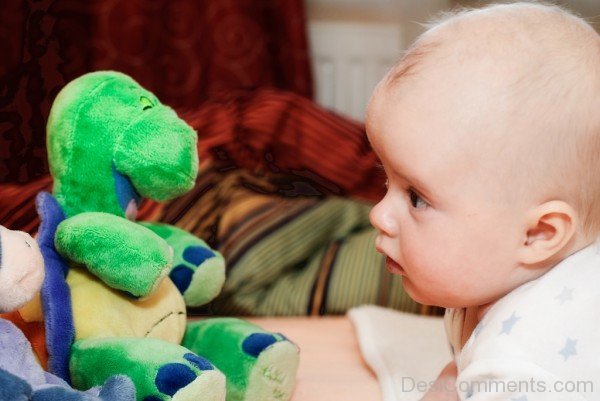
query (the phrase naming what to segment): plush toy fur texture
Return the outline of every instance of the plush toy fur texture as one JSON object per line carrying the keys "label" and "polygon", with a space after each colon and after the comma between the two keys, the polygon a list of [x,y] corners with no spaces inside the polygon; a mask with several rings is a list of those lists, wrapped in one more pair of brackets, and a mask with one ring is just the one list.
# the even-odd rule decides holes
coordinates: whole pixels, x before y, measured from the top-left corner
{"label": "plush toy fur texture", "polygon": [[[39,364],[29,342],[21,331],[10,321],[0,318],[0,400],[65,401],[131,401],[135,400],[135,389],[130,379],[125,376],[114,376],[107,380],[102,387],[95,387],[83,392],[72,389],[67,382],[43,370]],[[3,312],[11,312],[18,307],[22,307],[22,315],[15,312],[21,323],[26,324],[30,318],[38,318],[36,313],[30,314],[30,304],[40,304],[36,297],[44,279],[44,266],[41,251],[37,244],[28,234],[9,230],[0,226],[1,255],[0,266],[0,303]]]}
{"label": "plush toy fur texture", "polygon": [[[68,217],[79,213],[101,211],[125,218],[125,211],[115,190],[113,172],[117,172],[130,182],[139,195],[161,201],[183,194],[193,187],[198,167],[196,147],[197,136],[193,129],[177,117],[172,109],[161,104],[152,93],[144,89],[128,76],[114,72],[100,72],[88,74],[68,84],[55,99],[48,121],[48,156],[51,173],[55,180],[53,193]],[[90,194],[103,194],[103,196],[90,196]]]}
{"label": "plush toy fur texture", "polygon": [[[134,224],[127,220],[108,213],[90,212],[76,215],[62,223],[56,232],[55,241],[58,252],[70,261],[86,265],[92,274],[102,278],[105,283],[113,288],[127,291],[136,296],[144,296],[152,293],[168,273],[172,263],[173,251],[165,241],[151,231],[140,225]],[[111,251],[115,244],[120,244],[123,252],[117,253]],[[157,277],[155,281],[146,280],[147,276]],[[139,249],[147,249],[149,252],[138,252]],[[137,266],[144,266],[143,270]],[[80,240],[85,237],[85,241]]]}
{"label": "plush toy fur texture", "polygon": [[48,369],[69,383],[68,364],[70,347],[74,339],[75,332],[71,310],[71,303],[70,290],[65,281],[69,268],[65,260],[56,250],[54,244],[54,238],[57,227],[65,217],[59,205],[49,193],[40,193],[36,199],[37,210],[40,217],[40,226],[38,234],[38,240],[45,264],[46,276],[42,286],[41,293],[43,308],[46,345],[48,356]]}
{"label": "plush toy fur texture", "polygon": [[43,260],[36,242],[26,233],[18,231],[13,231],[0,226],[0,313],[7,312],[17,309],[32,299],[39,289],[44,279],[44,275]]}
{"label": "plush toy fur texture", "polygon": [[[228,399],[261,401],[266,400],[288,400],[291,396],[298,365],[298,348],[281,334],[270,333],[239,319],[231,318],[221,318],[192,323],[188,325],[182,344],[186,347],[193,350],[209,359],[226,374]],[[228,355],[239,355],[239,349],[244,350],[240,357],[233,359]]]}
{"label": "plush toy fur texture", "polygon": [[[122,218],[134,218],[142,195],[159,201],[170,199],[193,188],[198,167],[197,134],[168,107],[161,104],[152,93],[144,89],[128,76],[114,72],[90,73],[68,84],[58,95],[52,107],[47,127],[49,166],[54,179],[53,193],[68,220],[64,222],[57,232],[56,243],[58,251],[69,260],[83,264],[109,286],[143,297],[154,291],[167,273],[172,261],[167,245],[149,231]],[[138,252],[142,242],[148,242],[147,253]],[[118,253],[105,251],[116,244],[120,245]]]}
{"label": "plush toy fur texture", "polygon": [[[126,75],[105,71],[85,75],[70,83],[59,94],[51,110],[47,133],[50,169],[54,177],[53,195],[42,192],[38,197],[38,210],[41,218],[40,245],[48,269],[42,295],[50,369],[80,389],[99,385],[115,374],[125,374],[134,381],[139,401],[223,401],[227,394],[228,401],[283,401],[291,395],[298,359],[298,348],[283,336],[269,333],[238,319],[210,319],[210,325],[186,324],[185,306],[200,306],[212,300],[220,291],[225,279],[225,267],[223,257],[200,239],[178,228],[154,223],[139,224],[134,221],[141,197],[164,200],[183,194],[194,185],[198,162],[195,132],[170,109]],[[210,353],[217,363],[204,358],[203,352]]]}
{"label": "plush toy fur texture", "polygon": [[10,322],[0,319],[0,400],[62,401],[135,401],[135,389],[130,379],[125,376],[115,376],[105,382],[104,386],[91,388],[84,392],[73,390],[66,382],[55,376],[43,371],[35,359],[28,341],[18,329]]}

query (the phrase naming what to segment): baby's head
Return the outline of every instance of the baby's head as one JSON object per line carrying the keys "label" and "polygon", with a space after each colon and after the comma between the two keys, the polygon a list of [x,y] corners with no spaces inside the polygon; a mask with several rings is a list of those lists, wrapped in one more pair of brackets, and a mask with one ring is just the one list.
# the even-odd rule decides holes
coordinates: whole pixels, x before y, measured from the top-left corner
{"label": "baby's head", "polygon": [[600,232],[600,123],[600,36],[584,21],[555,6],[519,3],[460,12],[440,20],[421,36],[376,88],[367,111],[367,134],[381,160],[388,178],[388,193],[371,212],[371,221],[378,230],[377,249],[388,256],[388,268],[404,275],[404,287],[415,300],[428,304],[455,307],[482,305],[492,302],[518,286],[542,275],[563,258],[590,243]]}

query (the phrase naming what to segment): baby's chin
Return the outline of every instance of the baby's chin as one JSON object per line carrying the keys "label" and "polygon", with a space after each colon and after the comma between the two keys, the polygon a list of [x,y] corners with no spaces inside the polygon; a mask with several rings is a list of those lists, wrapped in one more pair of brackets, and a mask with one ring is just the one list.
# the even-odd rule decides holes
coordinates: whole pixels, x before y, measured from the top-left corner
{"label": "baby's chin", "polygon": [[415,287],[413,283],[409,277],[403,275],[402,282],[404,289],[409,296],[416,302],[426,305],[435,305],[431,302],[431,298]]}
{"label": "baby's chin", "polygon": [[417,287],[409,277],[403,275],[402,282],[403,286],[406,292],[414,301],[424,305],[441,307],[446,308],[457,308],[466,307],[483,304],[484,302],[462,296],[453,292],[444,293],[441,291],[435,291],[430,288],[424,288]]}

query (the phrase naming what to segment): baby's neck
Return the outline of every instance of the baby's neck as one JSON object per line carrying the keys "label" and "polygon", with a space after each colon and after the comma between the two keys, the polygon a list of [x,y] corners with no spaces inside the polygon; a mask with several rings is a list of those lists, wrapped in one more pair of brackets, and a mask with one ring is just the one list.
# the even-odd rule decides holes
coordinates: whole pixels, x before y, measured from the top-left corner
{"label": "baby's neck", "polygon": [[480,322],[489,309],[494,305],[497,300],[481,305],[478,306],[476,315],[477,317],[477,322]]}

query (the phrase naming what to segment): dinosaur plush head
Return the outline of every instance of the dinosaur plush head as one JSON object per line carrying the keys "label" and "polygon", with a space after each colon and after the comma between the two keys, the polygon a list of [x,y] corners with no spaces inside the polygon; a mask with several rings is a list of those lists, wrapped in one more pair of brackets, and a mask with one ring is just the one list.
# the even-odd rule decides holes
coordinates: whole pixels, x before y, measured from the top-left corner
{"label": "dinosaur plush head", "polygon": [[181,195],[193,187],[198,167],[195,131],[176,115],[172,109],[160,103],[156,97],[128,76],[116,72],[102,71],[84,75],[68,84],[58,95],[52,107],[47,128],[48,155],[51,172],[54,178],[54,194],[68,217],[83,212],[96,211],[131,217],[136,213],[141,196],[162,201]]}
{"label": "dinosaur plush head", "polygon": [[23,232],[10,230],[0,226],[0,313],[16,310],[34,297],[41,287],[44,277],[44,266],[42,257],[37,244],[29,234]]}

